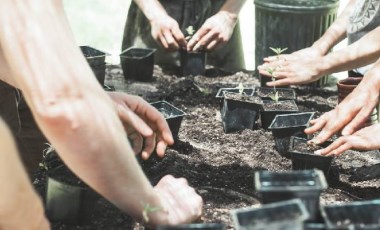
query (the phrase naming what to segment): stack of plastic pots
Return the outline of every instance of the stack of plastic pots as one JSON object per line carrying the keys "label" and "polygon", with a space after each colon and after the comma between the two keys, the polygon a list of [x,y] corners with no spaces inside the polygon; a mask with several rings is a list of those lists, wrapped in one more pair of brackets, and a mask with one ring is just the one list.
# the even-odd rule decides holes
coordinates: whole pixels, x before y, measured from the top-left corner
{"label": "stack of plastic pots", "polygon": [[156,51],[156,49],[144,48],[130,47],[122,52],[120,55],[120,60],[125,79],[132,79],[138,81],[152,81],[153,77],[154,61],[154,54]]}
{"label": "stack of plastic pots", "polygon": [[287,201],[277,202],[270,204],[263,205],[258,208],[250,208],[236,209],[231,211],[232,218],[234,223],[235,229],[240,230],[268,230],[266,229],[275,230],[304,230],[304,222],[309,216],[309,215],[304,205],[300,199],[293,199]]}
{"label": "stack of plastic pots", "polygon": [[104,85],[105,77],[105,70],[106,66],[105,59],[108,54],[102,51],[101,51],[89,46],[80,46],[80,48],[87,61],[95,75],[98,81],[102,86]]}
{"label": "stack of plastic pots", "polygon": [[318,170],[302,170],[298,171],[273,172],[265,171],[259,171],[255,172],[255,188],[262,198],[262,202],[265,204],[275,202],[282,201],[290,199],[299,198],[303,201],[310,215],[308,221],[313,222],[317,222],[321,220],[319,209],[319,199],[321,192],[327,188],[327,183],[322,171]]}

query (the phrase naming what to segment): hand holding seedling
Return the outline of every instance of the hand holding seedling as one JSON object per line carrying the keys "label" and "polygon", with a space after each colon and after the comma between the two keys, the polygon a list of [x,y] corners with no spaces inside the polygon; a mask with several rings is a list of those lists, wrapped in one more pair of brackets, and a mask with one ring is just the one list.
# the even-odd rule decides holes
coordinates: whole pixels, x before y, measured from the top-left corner
{"label": "hand holding seedling", "polygon": [[224,44],[231,38],[233,31],[235,25],[238,17],[232,17],[231,14],[224,11],[221,11],[209,18],[208,18],[198,31],[192,36],[187,45],[187,51],[198,51],[200,50],[211,51]]}
{"label": "hand holding seedling", "polygon": [[186,47],[187,41],[186,43],[185,37],[181,31],[178,24],[176,20],[166,14],[163,14],[150,20],[151,26],[151,33],[156,42],[160,44],[164,48],[170,51],[175,51],[182,47]]}
{"label": "hand holding seedling", "polygon": [[[136,154],[141,152],[142,158],[144,159],[148,159],[155,148],[158,156],[163,157],[165,153],[166,146],[175,143],[167,123],[161,113],[158,111],[148,103],[139,97],[115,92],[110,92],[109,95],[113,100],[117,108],[118,113],[128,135],[128,138],[132,141],[132,145]],[[145,146],[143,147],[143,138],[145,138]]]}

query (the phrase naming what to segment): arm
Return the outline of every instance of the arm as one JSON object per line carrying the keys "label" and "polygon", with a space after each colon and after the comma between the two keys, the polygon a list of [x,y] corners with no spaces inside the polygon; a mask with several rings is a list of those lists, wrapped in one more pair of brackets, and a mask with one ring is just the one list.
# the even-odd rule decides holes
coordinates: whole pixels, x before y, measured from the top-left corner
{"label": "arm", "polygon": [[[64,162],[83,180],[122,210],[140,220],[143,210],[143,203],[166,209],[151,215],[151,223],[179,223],[191,221],[200,215],[201,199],[195,194],[194,190],[182,182],[178,189],[183,190],[183,194],[193,201],[188,208],[178,204],[179,194],[171,194],[169,189],[153,189],[137,163],[113,104],[110,99],[95,80],[92,72],[74,41],[73,36],[68,29],[67,20],[62,17],[62,8],[58,1],[34,0],[30,1],[16,0],[5,0],[0,2],[0,21],[2,28],[0,35],[0,44],[14,81],[23,92],[35,118],[39,126],[50,142],[54,145]],[[169,188],[170,183],[178,185],[179,181],[172,179],[169,184],[167,181],[159,182],[165,188]],[[169,193],[175,205],[161,198]],[[184,214],[177,217],[177,213]]]}
{"label": "arm", "polygon": [[186,47],[186,41],[184,36],[179,27],[178,23],[173,18],[168,15],[166,11],[163,7],[158,0],[133,0],[138,6],[150,22],[151,26],[151,33],[154,39],[166,49],[173,51],[177,50],[181,47]]}
{"label": "arm", "polygon": [[13,229],[46,230],[50,229],[47,219],[45,218],[43,206],[41,201],[30,183],[17,152],[15,143],[9,130],[1,119],[0,121],[0,146],[1,150],[0,157],[0,180],[2,183],[0,201],[0,229]]}
{"label": "arm", "polygon": [[210,51],[215,49],[219,46],[228,42],[232,35],[235,26],[237,22],[239,13],[244,4],[246,0],[226,0],[224,4],[221,8],[218,13],[217,13],[205,21],[205,22],[201,27],[194,35],[190,40],[187,45],[187,51],[196,51],[200,49]]}
{"label": "arm", "polygon": [[[327,140],[333,135],[341,130],[343,136],[351,135],[361,127],[366,121],[373,110],[377,105],[379,99],[380,89],[380,58],[375,64],[365,75],[360,83],[341,103],[337,105],[335,109],[310,122],[312,127],[305,129],[305,133],[310,134],[320,131],[320,132],[313,140],[314,142],[321,143]],[[327,154],[327,152],[323,152],[321,153]]]}

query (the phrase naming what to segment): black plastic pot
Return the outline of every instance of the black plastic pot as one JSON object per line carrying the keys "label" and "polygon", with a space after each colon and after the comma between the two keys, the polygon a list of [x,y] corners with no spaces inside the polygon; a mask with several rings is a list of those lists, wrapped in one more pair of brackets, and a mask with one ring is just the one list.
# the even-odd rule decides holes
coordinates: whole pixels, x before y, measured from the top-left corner
{"label": "black plastic pot", "polygon": [[96,49],[89,46],[80,46],[80,48],[87,61],[95,75],[99,83],[102,85],[104,84],[105,76],[105,67],[106,69],[105,59],[108,54],[102,51]]}
{"label": "black plastic pot", "polygon": [[129,47],[120,54],[120,60],[125,79],[132,79],[138,81],[152,81],[153,77],[154,61],[154,54],[157,49]]}
{"label": "black plastic pot", "polygon": [[[303,148],[307,146],[308,139],[297,137],[290,137],[289,151],[292,161],[292,169],[297,170],[314,169],[314,168],[322,170],[326,177],[328,176],[330,168],[333,158],[332,156],[326,156],[318,155],[314,154],[314,150],[312,149],[300,150],[300,148],[304,149]],[[332,142],[325,142],[319,146],[322,147],[327,147]]]}
{"label": "black plastic pot", "polygon": [[67,173],[69,170],[65,167],[61,167],[49,172],[46,187],[46,211],[48,218],[52,221],[72,225],[84,224],[89,221],[93,210],[96,203],[99,198],[98,194],[84,183],[78,185],[74,185],[63,182],[59,179],[56,179],[57,175],[60,179],[64,175],[68,175]]}
{"label": "black plastic pot", "polygon": [[322,207],[322,215],[325,221],[326,225],[328,229],[345,229],[349,230],[353,229],[357,230],[380,230],[380,200],[373,200],[371,201],[360,201],[343,204],[328,205]]}
{"label": "black plastic pot", "polygon": [[319,222],[321,218],[319,210],[319,198],[322,191],[327,188],[327,183],[322,171],[314,169],[315,170],[308,170],[290,171],[280,172],[256,171],[254,177],[255,189],[260,195],[264,204],[287,200],[289,199],[300,198],[305,205],[310,215],[307,221],[315,222]]}
{"label": "black plastic pot", "polygon": [[[219,99],[220,105],[220,109],[221,109],[223,105],[224,93],[227,92],[235,93],[239,93],[240,88],[220,88],[217,93],[215,97],[215,98]],[[249,88],[243,88],[243,94],[249,96],[253,96],[255,92],[255,88],[253,87]]]}
{"label": "black plastic pot", "polygon": [[258,118],[258,114],[262,107],[262,101],[259,97],[253,96],[248,96],[240,94],[232,93],[225,93],[224,96],[223,105],[221,111],[221,115],[224,132],[227,133],[238,131],[246,129],[254,129],[256,121]]}
{"label": "black plastic pot", "polygon": [[186,50],[182,49],[180,51],[180,58],[181,72],[182,76],[186,76],[191,75],[195,76],[198,75],[203,75],[205,74],[206,54],[205,52],[187,52]]}
{"label": "black plastic pot", "polygon": [[158,226],[156,230],[190,230],[194,229],[211,230],[224,230],[225,228],[225,226],[223,224],[219,223],[199,223],[197,224],[187,224],[172,226]]}
{"label": "black plastic pot", "polygon": [[178,135],[179,131],[183,118],[186,114],[181,110],[177,108],[171,104],[165,101],[158,101],[150,104],[163,114],[167,122],[172,133],[174,140],[178,139]]}
{"label": "black plastic pot", "polygon": [[288,154],[289,145],[291,136],[307,137],[308,136],[304,133],[304,129],[308,126],[310,121],[314,115],[314,112],[307,112],[305,113],[298,113],[278,115],[275,117],[268,129],[271,130],[275,140],[275,147],[279,154],[288,158],[290,158],[290,154]]}
{"label": "black plastic pot", "polygon": [[[276,91],[278,91],[279,99],[280,101],[287,100],[296,100],[296,94],[294,89],[288,88],[276,88]],[[271,96],[274,96],[275,94],[273,88],[267,87],[256,87],[255,92],[256,95],[260,97],[264,100],[271,100]]]}
{"label": "black plastic pot", "polygon": [[231,211],[232,218],[234,223],[235,229],[240,230],[268,230],[266,229],[275,230],[303,230],[303,223],[309,216],[309,215],[304,205],[299,198],[286,201],[278,202],[270,204],[263,205],[258,208],[250,208],[236,209]]}
{"label": "black plastic pot", "polygon": [[322,223],[305,223],[304,228],[304,230],[326,230],[326,225]]}
{"label": "black plastic pot", "polygon": [[[261,112],[261,124],[262,128],[267,129],[269,127],[276,115],[284,114],[297,113],[299,110],[294,100],[288,100],[280,101],[276,102],[272,100],[263,100],[263,109]],[[289,108],[283,108],[284,105],[288,105]]]}

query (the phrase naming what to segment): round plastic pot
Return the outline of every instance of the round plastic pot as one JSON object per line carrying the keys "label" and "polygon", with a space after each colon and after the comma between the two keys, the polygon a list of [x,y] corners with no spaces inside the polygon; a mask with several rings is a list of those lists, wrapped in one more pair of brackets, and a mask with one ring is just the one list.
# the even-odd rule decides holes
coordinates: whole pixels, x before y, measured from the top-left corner
{"label": "round plastic pot", "polygon": [[[292,169],[295,170],[318,169],[322,170],[326,178],[329,174],[329,172],[333,158],[332,156],[327,156],[317,155],[312,151],[302,151],[297,150],[297,146],[303,145],[307,145],[307,139],[303,138],[295,137],[294,136],[290,138],[289,150],[289,154],[292,160]],[[327,147],[332,142],[326,142],[320,147]]]}
{"label": "round plastic pot", "polygon": [[262,198],[262,202],[265,204],[297,198],[301,199],[310,215],[307,221],[315,222],[319,222],[321,218],[319,210],[319,199],[321,192],[327,188],[327,183],[322,171],[314,169],[315,170],[307,170],[291,171],[279,172],[259,171],[255,172],[254,178],[255,188]]}
{"label": "round plastic pot", "polygon": [[120,60],[123,72],[125,79],[132,79],[138,81],[153,81],[154,57],[155,49],[131,47],[124,51],[120,55]]}
{"label": "round plastic pot", "polygon": [[186,114],[181,110],[177,108],[171,104],[165,101],[157,101],[159,102],[154,102],[150,104],[163,114],[167,122],[172,133],[174,139],[176,140],[178,139],[178,135],[183,118]]}
{"label": "round plastic pot", "polygon": [[249,101],[231,99],[227,96],[232,94],[239,95],[234,93],[225,94],[221,111],[221,115],[223,128],[225,133],[229,133],[239,131],[246,129],[254,129],[256,122],[258,118],[258,114],[262,107],[262,101],[259,97],[242,95],[241,94],[242,98],[246,98],[253,99]]}
{"label": "round plastic pot", "polygon": [[48,217],[51,221],[58,222],[66,224],[73,225],[83,224],[89,221],[90,218],[95,205],[99,197],[91,188],[71,185],[61,182],[49,176],[47,181],[46,196],[46,212]]}
{"label": "round plastic pot", "polygon": [[[336,18],[339,2],[338,0],[254,0],[255,8],[255,61],[256,65],[262,64],[264,57],[273,56],[275,55],[269,47],[288,48],[285,53],[290,53],[310,46],[323,35]],[[327,77],[324,77],[315,84],[315,86],[322,86],[327,83]],[[266,82],[271,81],[271,78],[260,76],[261,80],[261,86],[265,86]],[[257,65],[255,69],[257,70]]]}
{"label": "round plastic pot", "polygon": [[327,227],[327,229],[345,229],[349,230],[353,229],[358,230],[376,230],[380,229],[380,200],[373,200],[371,201],[360,201],[343,204],[339,204],[323,206],[321,211]]}
{"label": "round plastic pot", "polygon": [[[293,113],[297,113],[299,110],[294,100],[290,100],[280,101],[276,102],[272,100],[263,100],[263,109],[261,112],[261,124],[262,128],[267,129],[269,127],[276,115],[287,114]],[[268,106],[272,105],[274,104],[278,105],[278,108],[274,109],[269,108]],[[290,108],[285,107],[281,108],[281,107],[285,105],[291,106],[290,107]]]}
{"label": "round plastic pot", "polygon": [[307,219],[309,215],[304,205],[300,199],[293,199],[287,201],[277,202],[270,204],[263,205],[258,208],[252,208],[236,209],[231,211],[232,218],[234,223],[235,229],[248,230],[265,230],[269,229],[274,230],[304,230],[303,222]]}
{"label": "round plastic pot", "polygon": [[181,49],[180,52],[180,62],[181,72],[182,76],[187,76],[191,75],[195,76],[199,75],[203,75],[205,74],[206,54],[205,52],[188,52],[185,50]]}
{"label": "round plastic pot", "polygon": [[[276,91],[278,91],[279,99],[280,101],[285,100],[296,100],[296,94],[294,89],[288,88],[276,88]],[[273,88],[267,87],[256,87],[255,94],[260,97],[264,100],[271,100],[271,96],[274,96],[274,92]]]}
{"label": "round plastic pot", "polygon": [[278,115],[275,117],[268,129],[271,130],[275,140],[275,145],[276,149],[280,155],[284,156],[290,159],[290,154],[288,154],[289,145],[291,136],[307,137],[308,136],[304,133],[304,129],[308,126],[310,121],[314,117],[314,112],[308,112],[304,113],[297,113]]}
{"label": "round plastic pot", "polygon": [[196,224],[186,224],[174,226],[158,226],[156,230],[190,230],[194,229],[211,230],[224,230],[225,228],[226,227],[222,224],[218,223],[208,223],[202,224],[204,223],[200,223]]}

